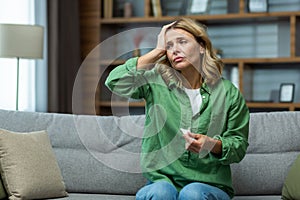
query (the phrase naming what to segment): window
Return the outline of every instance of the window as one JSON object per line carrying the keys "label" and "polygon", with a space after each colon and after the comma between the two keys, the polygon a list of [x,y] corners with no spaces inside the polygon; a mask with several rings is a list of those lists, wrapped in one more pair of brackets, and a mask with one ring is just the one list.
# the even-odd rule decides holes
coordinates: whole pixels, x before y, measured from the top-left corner
{"label": "window", "polygon": [[[16,104],[17,62],[17,58],[0,58],[0,91],[1,95],[0,102],[0,109],[5,109],[12,110],[16,109]],[[9,24],[35,24],[35,0],[0,0],[0,23]],[[36,83],[35,75],[36,71],[35,69],[36,61],[32,60],[22,59],[21,57],[19,65],[20,66],[19,87],[19,105],[18,103],[19,110],[30,111],[35,111],[36,105],[35,99],[36,93],[35,87]]]}

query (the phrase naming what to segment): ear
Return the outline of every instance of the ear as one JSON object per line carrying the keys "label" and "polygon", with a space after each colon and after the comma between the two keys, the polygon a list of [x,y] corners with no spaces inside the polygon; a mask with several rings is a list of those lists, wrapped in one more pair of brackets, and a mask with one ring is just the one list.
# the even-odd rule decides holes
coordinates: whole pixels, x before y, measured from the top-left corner
{"label": "ear", "polygon": [[205,53],[205,49],[200,43],[199,51],[200,49],[200,54],[204,54]]}

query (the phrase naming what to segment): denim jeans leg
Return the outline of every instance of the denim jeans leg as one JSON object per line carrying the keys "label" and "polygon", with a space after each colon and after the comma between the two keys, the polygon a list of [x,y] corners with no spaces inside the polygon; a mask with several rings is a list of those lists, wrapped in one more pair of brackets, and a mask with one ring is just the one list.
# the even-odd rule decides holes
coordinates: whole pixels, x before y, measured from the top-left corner
{"label": "denim jeans leg", "polygon": [[218,188],[207,184],[201,183],[195,183],[197,182],[186,185],[181,191],[180,191],[178,200],[230,200],[230,198],[228,194],[222,190]]}
{"label": "denim jeans leg", "polygon": [[136,196],[136,200],[176,200],[177,198],[178,193],[176,189],[173,185],[166,181],[159,181],[157,182],[148,184],[143,187],[137,192]]}

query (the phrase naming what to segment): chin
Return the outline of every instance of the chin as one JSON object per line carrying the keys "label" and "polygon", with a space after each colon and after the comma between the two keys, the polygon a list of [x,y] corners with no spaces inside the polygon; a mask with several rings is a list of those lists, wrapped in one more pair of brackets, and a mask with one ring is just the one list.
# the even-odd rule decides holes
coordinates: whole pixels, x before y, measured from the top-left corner
{"label": "chin", "polygon": [[190,66],[183,63],[176,63],[178,64],[174,64],[173,67],[175,69],[180,71],[189,67]]}

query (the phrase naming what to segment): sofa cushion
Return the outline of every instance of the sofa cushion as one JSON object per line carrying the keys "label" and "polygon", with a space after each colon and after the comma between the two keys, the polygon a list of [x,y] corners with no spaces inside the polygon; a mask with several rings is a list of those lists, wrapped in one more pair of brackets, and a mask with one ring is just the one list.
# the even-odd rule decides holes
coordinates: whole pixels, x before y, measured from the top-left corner
{"label": "sofa cushion", "polygon": [[249,138],[249,146],[246,153],[262,153],[267,154],[287,152],[291,152],[300,151],[300,147],[299,143],[300,139],[300,132],[299,134],[300,126],[300,112],[281,112],[259,113],[251,113],[250,121]]}
{"label": "sofa cushion", "polygon": [[231,165],[233,181],[233,185],[236,195],[281,195],[281,192],[284,180],[289,167],[293,162],[298,153],[296,152],[291,152],[289,153],[284,153],[262,154],[247,154],[243,160],[239,163]]}
{"label": "sofa cushion", "polygon": [[[138,189],[146,183],[146,179],[142,176],[139,164],[139,153],[141,149],[141,138],[132,136],[135,134],[142,134],[142,130],[144,117],[138,116],[114,117],[110,116],[106,117],[102,116],[97,117],[89,116],[72,116],[73,125],[77,130],[70,134],[70,138],[65,135],[58,135],[61,141],[75,138],[79,136],[81,144],[76,147],[68,148],[63,146],[62,141],[60,148],[54,148],[59,163],[61,167],[63,176],[66,184],[68,192],[84,193],[98,193],[121,194],[135,194]],[[58,117],[65,122],[69,122],[68,116],[59,115]],[[67,125],[71,128],[71,123]]]}
{"label": "sofa cushion", "polygon": [[300,167],[300,156],[299,154],[297,158],[291,167],[285,180],[282,191],[282,196],[284,200],[295,199],[300,199],[300,175],[299,171]]}
{"label": "sofa cushion", "polygon": [[48,135],[46,131],[28,132],[14,132],[2,129],[0,129],[0,164],[1,176],[8,195],[10,199],[35,199],[59,197],[67,196],[59,167],[52,149]]}

